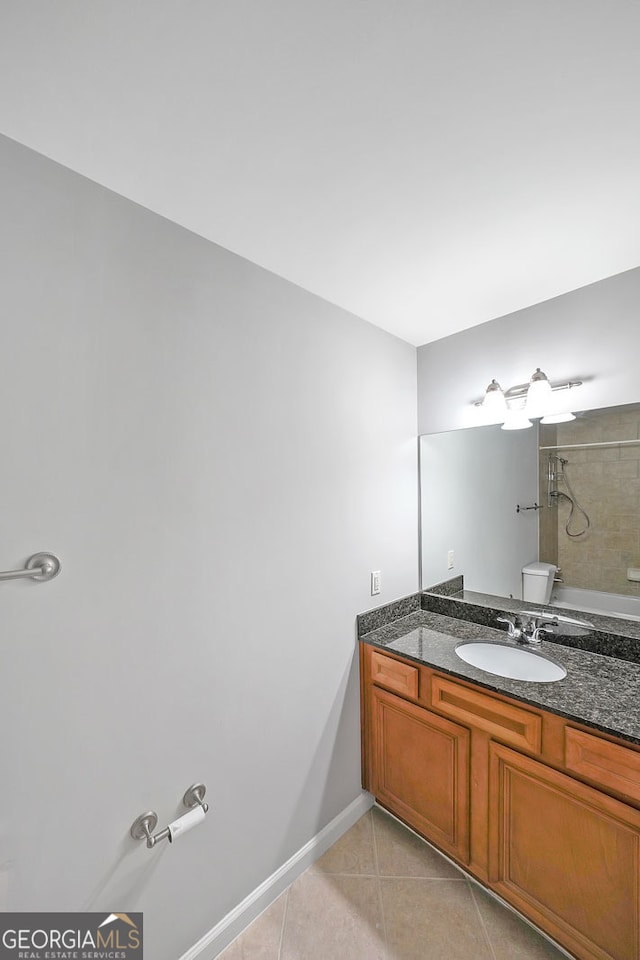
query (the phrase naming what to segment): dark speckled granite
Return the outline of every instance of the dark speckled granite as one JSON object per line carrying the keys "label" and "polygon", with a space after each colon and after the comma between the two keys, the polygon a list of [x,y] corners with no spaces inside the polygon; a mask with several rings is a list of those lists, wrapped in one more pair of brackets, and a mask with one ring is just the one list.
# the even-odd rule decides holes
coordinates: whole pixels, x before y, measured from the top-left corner
{"label": "dark speckled granite", "polygon": [[357,634],[359,638],[375,629],[409,615],[420,610],[421,599],[420,594],[416,593],[358,615],[357,620]]}
{"label": "dark speckled granite", "polygon": [[587,630],[561,624],[553,628],[553,635],[548,638],[552,642],[558,642],[571,647],[640,664],[640,623],[619,618],[605,617],[591,613],[574,610],[564,610],[560,607],[535,605],[521,600],[504,598],[471,591],[464,591],[454,596],[443,596],[429,591],[422,594],[421,601],[422,609],[487,626],[496,626],[496,617],[510,612],[525,609],[538,610],[543,609],[551,615],[557,614],[585,620],[593,624],[595,629]]}
{"label": "dark speckled granite", "polygon": [[462,593],[464,589],[464,583],[463,576],[460,575],[432,586],[428,587],[428,592],[438,594],[444,596],[451,596],[457,594]]}
{"label": "dark speckled granite", "polygon": [[[622,617],[613,617],[586,611],[575,610],[552,605],[541,607],[551,613],[562,613],[566,615],[587,620],[594,624],[597,632],[601,634],[608,634],[640,640],[640,622]],[[506,599],[482,593],[471,591],[462,591],[457,597],[461,600],[494,608],[506,609],[535,608],[540,610],[540,606],[516,599]]]}
{"label": "dark speckled granite", "polygon": [[572,648],[555,642],[542,641],[541,652],[567,669],[567,678],[551,683],[533,683],[498,677],[467,664],[455,654],[455,646],[461,639],[482,639],[507,642],[504,632],[466,620],[459,620],[422,610],[393,623],[389,623],[363,636],[363,641],[460,678],[476,683],[480,686],[628,740],[640,745],[640,665],[611,657]]}
{"label": "dark speckled granite", "polygon": [[504,611],[497,608],[493,608],[464,601],[457,597],[447,597],[424,592],[422,596],[422,609],[429,612],[437,613],[442,615],[472,622],[476,624],[494,627],[496,626],[496,617]]}

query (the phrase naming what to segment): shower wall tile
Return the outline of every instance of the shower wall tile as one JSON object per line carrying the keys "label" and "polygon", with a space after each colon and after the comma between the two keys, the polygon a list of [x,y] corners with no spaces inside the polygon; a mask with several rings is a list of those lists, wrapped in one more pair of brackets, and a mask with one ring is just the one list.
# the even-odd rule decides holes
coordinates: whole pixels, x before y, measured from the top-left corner
{"label": "shower wall tile", "polygon": [[[567,536],[565,528],[571,505],[565,500],[547,509],[540,522],[540,556],[552,559],[554,546],[557,542],[557,561],[566,585],[633,596],[640,595],[639,585],[627,580],[627,567],[640,565],[640,446],[613,446],[559,451],[568,460],[567,475],[575,496],[590,516],[591,525],[584,535],[573,539]],[[557,440],[553,440],[549,431],[541,428],[541,445],[607,442],[640,438],[640,407],[632,406],[611,411],[589,411],[572,423],[557,425]],[[540,460],[541,495],[546,492],[547,451],[541,451]],[[572,528],[577,530],[582,519],[575,510]],[[560,484],[559,489],[569,493],[566,485]]]}
{"label": "shower wall tile", "polygon": [[630,446],[621,448],[620,453],[620,460],[625,460],[629,459],[632,460],[637,458],[637,448],[634,446]]}
{"label": "shower wall tile", "polygon": [[[548,506],[548,455],[550,451],[541,451],[539,458],[539,501],[542,505],[542,509],[538,512],[539,532],[539,560],[558,565],[558,529],[556,511]],[[557,426],[539,424],[539,443],[541,447],[554,445],[557,441]]]}
{"label": "shower wall tile", "polygon": [[614,461],[619,459],[619,449],[615,447],[607,447],[591,449],[587,449],[585,452],[585,461],[590,464],[595,464],[607,461]]}
{"label": "shower wall tile", "polygon": [[[616,461],[608,465],[608,470],[610,477],[617,479],[622,478],[637,478],[639,474],[639,460],[634,458],[634,459]],[[628,448],[632,450],[634,448]]]}

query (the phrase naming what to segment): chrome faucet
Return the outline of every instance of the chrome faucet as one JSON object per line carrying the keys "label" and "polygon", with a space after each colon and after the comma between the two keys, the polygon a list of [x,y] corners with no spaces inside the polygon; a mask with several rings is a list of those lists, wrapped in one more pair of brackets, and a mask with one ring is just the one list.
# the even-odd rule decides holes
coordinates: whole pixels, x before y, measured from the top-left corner
{"label": "chrome faucet", "polygon": [[552,633],[551,627],[559,625],[557,616],[539,612],[519,611],[514,614],[514,618],[508,617],[497,617],[497,621],[508,625],[507,630],[508,638],[523,644],[540,644],[542,640],[541,634]]}

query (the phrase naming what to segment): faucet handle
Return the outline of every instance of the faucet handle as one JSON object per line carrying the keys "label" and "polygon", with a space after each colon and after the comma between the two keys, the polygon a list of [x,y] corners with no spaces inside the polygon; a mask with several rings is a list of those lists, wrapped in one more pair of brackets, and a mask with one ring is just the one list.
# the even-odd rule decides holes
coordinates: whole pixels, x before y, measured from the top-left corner
{"label": "faucet handle", "polygon": [[548,621],[553,622],[557,621],[557,614],[553,612],[545,610],[520,610],[516,612],[516,617],[525,618],[528,620]]}
{"label": "faucet handle", "polygon": [[537,644],[541,642],[542,634],[553,634],[554,632],[552,628],[558,624],[558,620],[556,615],[542,610],[520,610],[517,614],[520,623],[521,633],[524,642]]}
{"label": "faucet handle", "polygon": [[553,621],[546,626],[542,624],[538,625],[538,621],[534,621],[531,625],[528,633],[525,634],[530,643],[540,643],[543,635],[554,636],[556,632],[552,629]]}
{"label": "faucet handle", "polygon": [[495,619],[499,622],[507,624],[507,634],[510,639],[520,639],[522,631],[516,626],[515,619],[511,619],[510,617],[505,617],[499,616]]}

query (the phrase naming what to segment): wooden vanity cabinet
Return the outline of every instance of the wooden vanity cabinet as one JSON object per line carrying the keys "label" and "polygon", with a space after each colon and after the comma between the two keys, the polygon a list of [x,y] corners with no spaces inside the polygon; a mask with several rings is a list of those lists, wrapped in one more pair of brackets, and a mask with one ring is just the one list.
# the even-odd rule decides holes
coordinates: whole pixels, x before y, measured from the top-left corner
{"label": "wooden vanity cabinet", "polygon": [[535,923],[580,960],[640,960],[640,749],[564,719],[361,643],[363,747],[363,785],[385,806]]}
{"label": "wooden vanity cabinet", "polygon": [[371,720],[374,749],[371,790],[380,802],[394,812],[420,833],[431,838],[444,851],[466,864],[469,860],[469,782],[470,734],[468,729],[386,691],[374,687],[371,694]]}
{"label": "wooden vanity cabinet", "polygon": [[423,835],[430,838],[444,851],[466,864],[469,859],[469,802],[470,734],[467,728],[425,709],[421,688],[428,692],[428,681],[422,668],[389,656],[363,644],[361,648],[363,742],[363,779],[365,787],[386,807]]}
{"label": "wooden vanity cabinet", "polygon": [[495,743],[490,743],[489,886],[578,957],[596,960],[636,960],[640,955],[640,811],[539,762]]}

